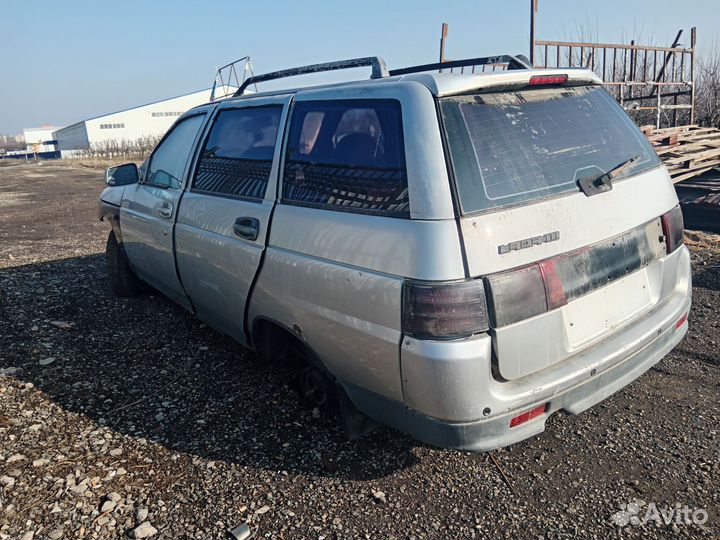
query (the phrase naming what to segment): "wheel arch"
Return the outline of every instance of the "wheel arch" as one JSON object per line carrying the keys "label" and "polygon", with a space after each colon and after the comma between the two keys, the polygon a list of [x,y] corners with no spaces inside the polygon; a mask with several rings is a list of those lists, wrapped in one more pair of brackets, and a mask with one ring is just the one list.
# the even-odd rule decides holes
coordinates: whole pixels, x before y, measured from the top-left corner
{"label": "wheel arch", "polygon": [[106,221],[110,224],[118,242],[121,246],[123,242],[120,221],[120,207],[102,200],[99,202],[99,221]]}
{"label": "wheel arch", "polygon": [[293,350],[302,355],[307,362],[322,369],[335,379],[309,344],[303,339],[300,331],[289,328],[282,323],[269,317],[259,316],[253,320],[251,327],[250,343],[255,351],[261,356],[268,359],[279,358]]}

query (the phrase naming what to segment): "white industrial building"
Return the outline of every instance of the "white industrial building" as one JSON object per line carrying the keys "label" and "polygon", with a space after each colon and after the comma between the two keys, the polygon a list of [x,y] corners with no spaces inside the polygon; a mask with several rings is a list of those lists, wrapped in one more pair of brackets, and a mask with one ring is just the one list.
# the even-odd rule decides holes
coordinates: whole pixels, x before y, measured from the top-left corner
{"label": "white industrial building", "polygon": [[24,139],[26,144],[27,152],[43,153],[44,152],[51,152],[56,150],[56,145],[54,132],[64,129],[63,128],[46,124],[40,127],[34,128],[24,128],[23,131]]}
{"label": "white industrial building", "polygon": [[195,106],[206,103],[210,100],[211,90],[208,89],[188,94],[85,120],[55,131],[53,135],[58,145],[62,157],[71,157],[79,151],[90,149],[107,147],[108,144],[130,144],[148,137],[160,137],[165,133],[180,115]]}

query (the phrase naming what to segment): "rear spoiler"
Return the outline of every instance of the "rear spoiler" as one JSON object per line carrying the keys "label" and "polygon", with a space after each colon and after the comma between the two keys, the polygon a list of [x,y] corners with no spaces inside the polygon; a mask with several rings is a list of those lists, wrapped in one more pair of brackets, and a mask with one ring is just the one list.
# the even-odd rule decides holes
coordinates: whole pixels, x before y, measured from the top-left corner
{"label": "rear spoiler", "polygon": [[590,70],[579,68],[572,68],[555,69],[519,70],[506,70],[488,73],[476,76],[458,77],[444,81],[442,85],[438,85],[436,81],[429,77],[420,81],[428,86],[434,94],[438,97],[476,92],[485,92],[527,87],[533,77],[542,78],[550,78],[554,76],[567,76],[566,82],[556,84],[564,86],[595,85],[602,85],[602,81],[595,73]]}

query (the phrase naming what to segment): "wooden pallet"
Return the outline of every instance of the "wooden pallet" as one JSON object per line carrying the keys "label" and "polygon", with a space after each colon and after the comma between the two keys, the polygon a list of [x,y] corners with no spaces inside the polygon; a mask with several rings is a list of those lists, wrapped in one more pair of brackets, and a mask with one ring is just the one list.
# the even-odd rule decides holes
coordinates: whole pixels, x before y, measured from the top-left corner
{"label": "wooden pallet", "polygon": [[668,128],[656,129],[652,126],[643,126],[641,129],[669,170],[673,183],[678,183],[703,174],[715,168],[720,166],[720,129],[700,127],[696,125],[690,125]]}

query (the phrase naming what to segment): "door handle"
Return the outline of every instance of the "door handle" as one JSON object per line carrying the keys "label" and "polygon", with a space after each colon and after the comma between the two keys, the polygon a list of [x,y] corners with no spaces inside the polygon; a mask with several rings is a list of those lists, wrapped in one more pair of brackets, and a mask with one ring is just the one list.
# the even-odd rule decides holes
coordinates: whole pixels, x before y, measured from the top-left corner
{"label": "door handle", "polygon": [[146,218],[131,212],[127,212],[126,216],[135,220],[145,223],[149,223],[151,221],[150,220]]}
{"label": "door handle", "polygon": [[233,230],[236,235],[243,238],[255,241],[258,237],[260,224],[258,219],[250,217],[241,217],[236,219],[233,225]]}
{"label": "door handle", "polygon": [[158,213],[161,217],[168,218],[172,217],[173,209],[173,204],[169,202],[161,202],[156,207]]}

